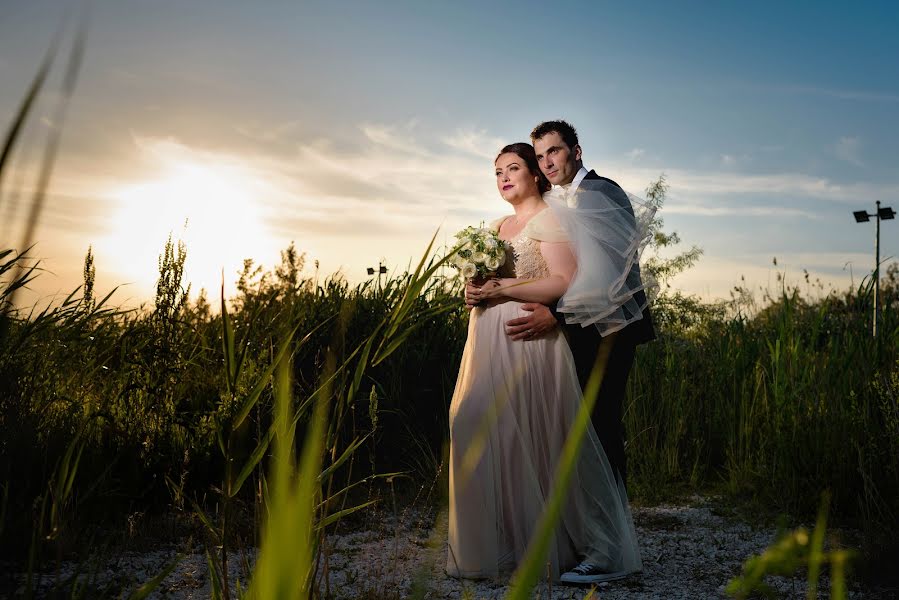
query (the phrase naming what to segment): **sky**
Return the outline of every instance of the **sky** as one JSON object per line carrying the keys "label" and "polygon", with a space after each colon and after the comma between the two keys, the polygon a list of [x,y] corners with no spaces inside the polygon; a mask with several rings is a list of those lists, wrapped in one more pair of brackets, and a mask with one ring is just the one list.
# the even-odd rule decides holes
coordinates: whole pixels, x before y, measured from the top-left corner
{"label": "sky", "polygon": [[[856,284],[873,268],[874,224],[855,224],[851,212],[874,209],[876,199],[899,210],[899,79],[896,75],[898,4],[893,2],[490,2],[268,2],[97,0],[91,4],[85,60],[62,130],[62,142],[33,251],[46,270],[33,282],[27,303],[56,298],[80,285],[84,253],[92,245],[100,294],[118,285],[117,302],[135,305],[152,299],[159,255],[170,232],[187,243],[187,279],[215,297],[223,278],[230,294],[245,257],[272,269],[291,240],[324,275],[338,270],[355,283],[380,262],[397,273],[418,260],[433,234],[441,246],[460,228],[509,213],[495,186],[492,161],[502,144],[527,140],[531,129],[542,120],[564,118],[578,128],[586,165],[638,195],[663,173],[671,187],[661,214],[666,228],[705,252],[696,266],[674,279],[674,287],[708,301],[725,297],[742,278],[755,289],[773,286],[778,272],[803,287],[803,272],[837,290]],[[82,3],[41,0],[0,0],[0,130],[6,131],[67,8],[77,15]],[[0,245],[17,248],[45,139],[54,126],[65,60],[58,61],[0,191]],[[888,260],[899,252],[899,220],[882,224],[881,257]],[[68,23],[62,40],[71,43],[75,22]]]}

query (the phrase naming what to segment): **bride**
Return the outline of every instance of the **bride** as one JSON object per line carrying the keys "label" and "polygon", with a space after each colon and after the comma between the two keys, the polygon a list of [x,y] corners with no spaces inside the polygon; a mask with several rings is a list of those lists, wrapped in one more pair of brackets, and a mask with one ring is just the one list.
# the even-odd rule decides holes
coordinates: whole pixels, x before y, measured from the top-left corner
{"label": "bride", "polygon": [[[574,360],[561,328],[527,342],[512,341],[504,332],[504,322],[524,314],[520,307],[525,301],[552,305],[562,298],[578,271],[569,236],[543,197],[552,187],[540,170],[533,147],[525,142],[505,146],[495,160],[497,189],[515,212],[490,224],[506,244],[507,259],[496,279],[489,280],[475,293],[482,303],[471,311],[467,340],[449,413],[450,433],[449,505],[447,574],[467,578],[494,578],[510,574],[522,560],[551,491],[556,467],[582,398]],[[547,558],[552,578],[557,581],[561,573],[584,559],[617,576],[642,569],[626,492],[614,475],[592,425],[581,447],[579,462]]]}

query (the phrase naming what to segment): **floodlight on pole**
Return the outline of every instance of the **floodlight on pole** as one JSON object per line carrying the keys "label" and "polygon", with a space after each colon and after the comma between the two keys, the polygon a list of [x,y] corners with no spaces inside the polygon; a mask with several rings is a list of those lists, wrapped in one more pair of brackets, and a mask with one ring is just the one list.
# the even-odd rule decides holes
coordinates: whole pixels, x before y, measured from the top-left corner
{"label": "floodlight on pole", "polygon": [[896,212],[890,207],[881,207],[881,203],[878,199],[876,202],[876,209],[874,213],[870,214],[865,211],[854,211],[853,214],[857,223],[862,223],[867,222],[873,217],[876,223],[875,238],[875,257],[874,280],[874,310],[872,330],[873,337],[877,338],[878,332],[878,324],[880,317],[880,301],[879,278],[880,256],[880,224],[881,220],[891,220],[895,218]]}
{"label": "floodlight on pole", "polygon": [[381,280],[381,276],[387,274],[387,267],[380,261],[377,269],[373,267],[368,267],[367,272],[369,276],[374,276],[377,272],[378,278],[377,284],[380,291],[382,283]]}

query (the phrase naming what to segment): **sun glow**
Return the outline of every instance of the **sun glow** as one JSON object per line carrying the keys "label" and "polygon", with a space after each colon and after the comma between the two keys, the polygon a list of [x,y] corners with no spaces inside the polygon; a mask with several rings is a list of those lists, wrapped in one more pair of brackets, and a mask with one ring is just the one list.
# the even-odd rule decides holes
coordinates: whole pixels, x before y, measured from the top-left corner
{"label": "sun glow", "polygon": [[218,295],[223,271],[227,295],[233,293],[235,281],[246,257],[269,264],[279,255],[266,230],[261,198],[265,187],[250,172],[235,165],[168,161],[159,177],[127,185],[112,191],[110,195],[117,208],[111,224],[111,230],[98,247],[114,265],[115,273],[140,287],[139,296],[152,297],[154,284],[158,275],[158,258],[170,233],[174,240],[183,240],[186,246],[185,283],[192,284],[192,294],[205,287],[213,304]]}

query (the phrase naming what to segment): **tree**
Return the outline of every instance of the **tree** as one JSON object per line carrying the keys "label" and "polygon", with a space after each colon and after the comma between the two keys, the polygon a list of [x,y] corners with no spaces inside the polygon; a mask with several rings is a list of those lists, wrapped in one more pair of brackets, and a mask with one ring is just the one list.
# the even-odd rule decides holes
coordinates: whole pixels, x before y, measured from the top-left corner
{"label": "tree", "polygon": [[666,233],[663,229],[664,221],[660,215],[669,187],[664,174],[646,188],[646,202],[657,209],[656,216],[650,225],[650,233],[651,237],[647,247],[651,250],[651,255],[642,264],[643,272],[656,282],[658,286],[651,295],[651,300],[670,289],[672,278],[695,265],[703,253],[702,249],[695,245],[685,251],[680,252],[669,258],[664,257],[665,251],[673,248],[682,242],[677,232]]}
{"label": "tree", "polygon": [[671,290],[671,282],[674,277],[695,265],[703,253],[702,249],[694,245],[687,250],[671,253],[682,240],[677,232],[665,233],[664,228],[664,221],[659,214],[666,198],[669,187],[664,174],[646,188],[646,201],[658,211],[650,226],[650,240],[647,247],[651,250],[649,257],[642,262],[642,272],[647,283],[647,296],[652,306],[653,316],[661,330],[684,330],[704,321],[711,315],[720,313],[721,308],[718,304],[709,305],[702,302],[698,297]]}
{"label": "tree", "polygon": [[281,293],[287,295],[294,295],[300,289],[300,282],[299,273],[304,269],[306,254],[297,252],[294,242],[292,240],[287,249],[281,251],[281,265],[276,268],[275,273],[278,288]]}

